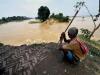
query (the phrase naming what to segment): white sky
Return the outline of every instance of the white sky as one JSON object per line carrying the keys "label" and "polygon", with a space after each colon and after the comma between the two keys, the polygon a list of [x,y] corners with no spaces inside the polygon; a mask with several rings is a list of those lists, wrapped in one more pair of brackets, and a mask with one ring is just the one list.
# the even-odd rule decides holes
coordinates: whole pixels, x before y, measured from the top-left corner
{"label": "white sky", "polygon": [[[50,9],[51,13],[63,13],[65,15],[73,16],[74,12],[75,14],[74,7],[73,7],[77,1],[82,1],[80,0],[0,0],[0,19],[1,17],[16,16],[24,16],[35,17],[37,16],[38,8],[43,5],[44,6],[46,6]],[[87,5],[90,10],[92,14],[97,14],[98,10],[99,2],[99,0],[85,0]],[[87,11],[83,8],[82,8],[79,14],[79,15],[84,16],[84,15],[88,15]]]}

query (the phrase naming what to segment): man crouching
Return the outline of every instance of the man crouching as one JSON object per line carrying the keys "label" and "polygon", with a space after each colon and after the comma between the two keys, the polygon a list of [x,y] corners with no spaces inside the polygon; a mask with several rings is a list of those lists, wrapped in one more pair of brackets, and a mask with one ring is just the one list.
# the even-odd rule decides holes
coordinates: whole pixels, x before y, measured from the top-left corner
{"label": "man crouching", "polygon": [[[77,42],[80,41],[80,40],[81,39],[77,38],[78,30],[76,27],[73,27],[68,30],[68,35],[70,39],[68,41],[66,38],[65,32],[62,33],[60,37],[60,50],[62,50],[64,54],[64,57],[68,62],[73,63],[77,63],[77,64],[85,58],[86,54],[83,54],[79,43]],[[64,44],[63,42],[64,40]]]}

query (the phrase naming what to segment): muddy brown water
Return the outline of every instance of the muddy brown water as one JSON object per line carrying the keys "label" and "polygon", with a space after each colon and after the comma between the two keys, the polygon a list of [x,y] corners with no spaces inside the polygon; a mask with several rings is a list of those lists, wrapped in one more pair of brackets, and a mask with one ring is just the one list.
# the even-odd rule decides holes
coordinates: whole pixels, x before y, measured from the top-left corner
{"label": "muddy brown water", "polygon": [[[0,28],[0,42],[1,42],[8,45],[8,44],[11,45],[15,45],[30,44],[35,43],[48,42],[46,43],[51,42],[58,42],[60,34],[62,33],[60,32],[63,32],[68,25],[68,23],[55,23],[51,25],[44,25],[40,23],[30,24],[28,23],[32,20],[25,20],[27,21],[17,22],[12,22],[5,24],[1,25]],[[78,27],[78,29],[83,28],[88,28],[90,30],[94,29],[93,28],[93,24],[91,19],[90,18],[90,17],[85,18],[83,19],[79,17],[75,19],[71,26],[72,27]],[[100,27],[95,33],[93,38],[91,39],[100,40]],[[97,24],[99,23],[100,19],[99,20],[99,21],[95,23]]]}

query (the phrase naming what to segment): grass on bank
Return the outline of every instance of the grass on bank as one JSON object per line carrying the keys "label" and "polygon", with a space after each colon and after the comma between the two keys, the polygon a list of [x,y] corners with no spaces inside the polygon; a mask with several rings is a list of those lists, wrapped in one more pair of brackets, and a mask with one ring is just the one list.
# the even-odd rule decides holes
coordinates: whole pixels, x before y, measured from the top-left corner
{"label": "grass on bank", "polygon": [[100,41],[98,40],[99,41],[91,40],[88,39],[82,35],[79,35],[80,39],[81,39],[87,43],[99,49],[100,49]]}

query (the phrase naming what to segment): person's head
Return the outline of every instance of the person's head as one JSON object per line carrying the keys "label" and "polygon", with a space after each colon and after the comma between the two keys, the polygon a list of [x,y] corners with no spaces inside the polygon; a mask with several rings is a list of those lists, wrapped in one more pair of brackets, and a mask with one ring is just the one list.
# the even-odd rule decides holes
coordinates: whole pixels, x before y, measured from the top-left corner
{"label": "person's head", "polygon": [[78,29],[76,27],[72,27],[68,30],[68,34],[69,38],[73,39],[74,38],[76,37],[78,33]]}

